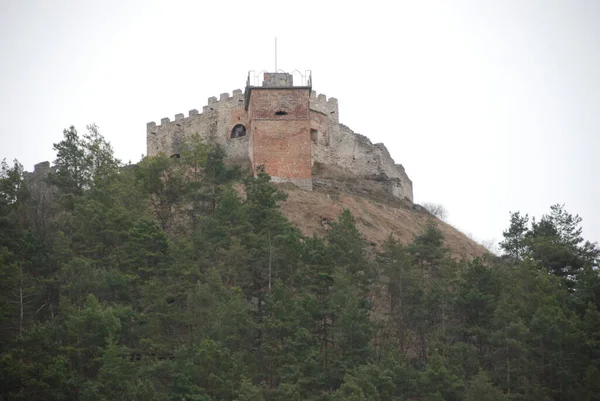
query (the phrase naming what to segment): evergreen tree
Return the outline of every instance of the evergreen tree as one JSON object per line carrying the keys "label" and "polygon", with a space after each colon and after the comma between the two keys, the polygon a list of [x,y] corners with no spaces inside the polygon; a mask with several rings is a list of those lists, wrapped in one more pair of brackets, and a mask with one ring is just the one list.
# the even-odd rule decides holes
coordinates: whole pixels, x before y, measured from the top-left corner
{"label": "evergreen tree", "polygon": [[521,216],[520,212],[511,213],[510,220],[510,226],[507,230],[503,232],[504,240],[500,244],[500,248],[505,251],[506,255],[511,257],[517,261],[521,261],[525,250],[525,241],[526,235],[529,229],[529,216],[527,215]]}

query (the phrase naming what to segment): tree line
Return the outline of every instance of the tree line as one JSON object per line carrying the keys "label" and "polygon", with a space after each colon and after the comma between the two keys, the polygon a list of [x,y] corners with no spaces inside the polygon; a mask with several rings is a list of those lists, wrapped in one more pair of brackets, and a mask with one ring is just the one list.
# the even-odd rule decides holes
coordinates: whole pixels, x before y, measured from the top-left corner
{"label": "tree line", "polygon": [[223,151],[192,137],[184,143],[179,158],[146,157],[136,165],[123,165],[94,125],[82,136],[72,126],[54,147],[57,157],[47,178],[28,175],[17,161],[0,165],[0,400],[234,400],[243,401],[284,400],[430,400],[467,401],[600,399],[600,302],[599,249],[582,238],[581,219],[556,204],[539,220],[513,212],[501,246],[504,256],[487,255],[473,260],[456,260],[433,219],[409,244],[401,244],[392,236],[377,249],[367,243],[347,209],[331,225],[325,237],[305,236],[284,217],[278,205],[287,195],[272,183],[263,168],[250,175],[225,164]]}

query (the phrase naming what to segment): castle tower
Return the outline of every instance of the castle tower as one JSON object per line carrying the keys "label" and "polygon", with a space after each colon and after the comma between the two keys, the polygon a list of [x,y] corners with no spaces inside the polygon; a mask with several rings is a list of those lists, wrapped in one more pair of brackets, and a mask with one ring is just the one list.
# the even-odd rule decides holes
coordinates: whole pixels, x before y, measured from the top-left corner
{"label": "castle tower", "polygon": [[250,158],[253,169],[263,164],[267,173],[277,182],[291,182],[300,187],[308,190],[312,190],[312,150],[311,135],[310,102],[311,87],[309,78],[306,86],[294,86],[292,74],[278,72],[264,74],[262,86],[252,86],[249,79],[245,95],[245,107],[248,113],[248,117],[250,149]]}

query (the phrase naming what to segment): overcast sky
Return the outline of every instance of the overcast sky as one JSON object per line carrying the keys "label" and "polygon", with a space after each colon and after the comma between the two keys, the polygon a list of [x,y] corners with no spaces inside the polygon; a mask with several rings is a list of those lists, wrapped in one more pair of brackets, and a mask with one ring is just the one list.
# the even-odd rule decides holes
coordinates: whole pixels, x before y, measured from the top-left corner
{"label": "overcast sky", "polygon": [[145,123],[203,107],[209,97],[244,87],[248,70],[274,69],[273,38],[278,37],[278,69],[313,70],[313,90],[339,99],[340,121],[375,142],[384,142],[397,163],[403,164],[414,185],[414,202],[437,202],[447,207],[450,223],[481,241],[500,240],[509,223],[509,210],[540,216],[554,203],[565,203],[567,210],[582,217],[585,238],[600,241],[600,157],[600,1],[550,0],[481,1],[262,1],[39,0],[0,0],[0,158],[17,159],[30,171],[38,161],[54,160],[52,145],[62,139],[62,130],[73,124],[82,133],[87,124],[95,122],[123,161],[137,162],[145,151]]}

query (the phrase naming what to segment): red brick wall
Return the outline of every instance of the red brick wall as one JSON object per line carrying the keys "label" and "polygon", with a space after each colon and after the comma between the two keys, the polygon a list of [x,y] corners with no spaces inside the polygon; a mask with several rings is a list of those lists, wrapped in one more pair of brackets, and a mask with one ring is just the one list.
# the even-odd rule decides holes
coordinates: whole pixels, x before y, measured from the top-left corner
{"label": "red brick wall", "polygon": [[[274,177],[293,179],[311,179],[312,158],[310,132],[309,105],[309,91],[305,89],[252,89],[249,108],[253,159],[253,167],[264,164],[268,174]],[[287,115],[275,115],[276,111],[286,111]]]}
{"label": "red brick wall", "polygon": [[280,121],[263,120],[252,122],[252,126],[254,161],[254,167],[264,164],[268,174],[275,177],[294,179],[299,178],[310,178],[312,160],[310,134],[310,125],[308,120],[287,121],[284,127]]}
{"label": "red brick wall", "polygon": [[[250,101],[251,119],[255,120],[260,119],[273,119],[284,120],[305,119],[309,118],[309,89],[256,89],[252,89]],[[284,111],[289,114],[280,117],[274,114],[278,111]]]}

